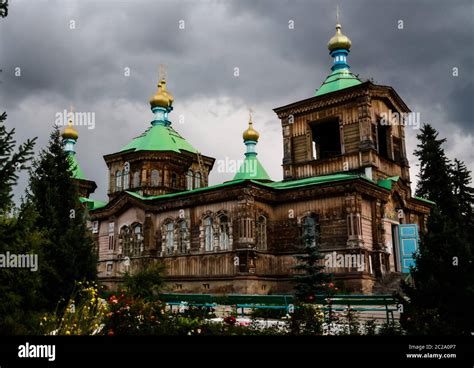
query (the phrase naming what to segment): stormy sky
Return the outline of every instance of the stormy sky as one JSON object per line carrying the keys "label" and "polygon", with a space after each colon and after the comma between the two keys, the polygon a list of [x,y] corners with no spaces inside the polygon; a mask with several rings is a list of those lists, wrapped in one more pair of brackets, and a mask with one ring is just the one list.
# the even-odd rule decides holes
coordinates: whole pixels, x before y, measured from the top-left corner
{"label": "stormy sky", "polygon": [[[249,106],[254,112],[254,126],[262,134],[256,151],[273,180],[281,180],[282,140],[280,122],[271,109],[312,96],[330,71],[331,62],[326,45],[335,30],[335,2],[322,0],[192,1],[137,0],[131,1],[104,0],[86,1],[10,0],[9,16],[0,20],[0,109],[8,112],[7,126],[16,128],[17,143],[38,136],[37,152],[46,145],[57,114],[72,105],[76,111],[95,113],[95,127],[78,127],[77,155],[86,176],[99,184],[94,199],[107,199],[107,168],[101,156],[116,152],[148,127],[152,118],[148,100],[156,89],[159,63],[166,65],[168,88],[175,97],[174,110],[170,116],[176,130],[202,153],[220,160],[235,160],[243,158],[244,148],[241,135],[247,124]],[[449,157],[464,160],[470,169],[474,168],[473,82],[474,6],[471,0],[442,1],[340,0],[342,31],[353,40],[349,61],[352,71],[363,78],[394,87],[413,112],[420,112],[421,121],[430,123],[448,140],[445,147]],[[412,179],[416,181],[416,162],[412,154],[416,144],[416,130],[407,128],[406,132]],[[209,180],[215,184],[231,179],[234,172],[217,172],[217,164]],[[15,194],[17,198],[24,193],[26,177],[23,173]]]}

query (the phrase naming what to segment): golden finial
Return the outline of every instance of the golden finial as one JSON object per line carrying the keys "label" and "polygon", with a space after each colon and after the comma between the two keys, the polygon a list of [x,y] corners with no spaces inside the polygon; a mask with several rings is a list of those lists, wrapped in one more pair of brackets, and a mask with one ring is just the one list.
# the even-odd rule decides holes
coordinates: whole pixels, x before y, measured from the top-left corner
{"label": "golden finial", "polygon": [[[68,124],[67,126],[63,131],[61,135],[63,139],[70,139],[77,140],[78,138],[78,134],[77,130],[73,127],[73,122],[71,118],[68,120]],[[73,106],[71,105],[70,109],[70,113],[73,114]]]}
{"label": "golden finial", "polygon": [[160,64],[159,69],[159,81],[157,86],[158,88],[156,94],[152,96],[150,100],[150,104],[153,109],[155,107],[170,108],[174,100],[173,96],[166,90],[166,72],[164,64]]}
{"label": "golden finial", "polygon": [[253,111],[250,107],[249,110],[249,116],[248,127],[243,133],[243,137],[244,141],[253,141],[257,142],[259,138],[259,133],[253,128],[253,124],[252,115]]}
{"label": "golden finial", "polygon": [[328,44],[328,49],[331,51],[338,49],[345,49],[349,50],[351,46],[351,42],[349,38],[343,34],[341,30],[342,28],[341,24],[340,23],[340,12],[339,5],[337,5],[336,8],[336,33],[330,40]]}

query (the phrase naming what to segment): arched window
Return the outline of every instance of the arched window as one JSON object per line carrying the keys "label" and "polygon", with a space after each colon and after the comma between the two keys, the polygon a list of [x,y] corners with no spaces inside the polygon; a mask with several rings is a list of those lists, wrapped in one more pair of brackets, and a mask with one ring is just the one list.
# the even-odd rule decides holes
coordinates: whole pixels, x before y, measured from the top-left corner
{"label": "arched window", "polygon": [[194,186],[195,190],[196,188],[200,188],[201,186],[201,174],[198,172],[196,172],[194,178]]}
{"label": "arched window", "polygon": [[262,250],[266,250],[267,248],[267,220],[265,216],[262,215],[258,217],[256,225],[257,237],[256,241],[256,245],[257,249]]}
{"label": "arched window", "polygon": [[208,251],[212,251],[213,249],[213,239],[214,235],[213,228],[213,221],[211,217],[206,217],[204,220],[204,234],[205,250]]}
{"label": "arched window", "polygon": [[186,179],[186,184],[187,190],[192,190],[193,188],[193,173],[191,170],[187,172]]}
{"label": "arched window", "polygon": [[178,186],[177,183],[177,177],[176,173],[172,173],[171,176],[171,187],[176,188]]}
{"label": "arched window", "polygon": [[317,243],[319,236],[318,226],[316,217],[315,215],[311,215],[303,218],[302,227],[303,232],[302,236],[303,240],[303,244],[306,246],[315,246]]}
{"label": "arched window", "polygon": [[173,254],[174,248],[174,226],[173,222],[168,222],[170,223],[166,224],[166,233],[165,238],[166,244],[167,254]]}
{"label": "arched window", "polygon": [[155,169],[151,171],[151,186],[159,186],[160,184],[160,178],[159,171]]}
{"label": "arched window", "polygon": [[122,189],[122,172],[119,170],[118,170],[115,175],[115,183],[116,191],[121,191]]}
{"label": "arched window", "polygon": [[179,229],[178,238],[178,248],[179,252],[184,253],[186,253],[187,249],[188,234],[188,230],[187,225],[185,220],[183,220],[179,222],[178,231]]}
{"label": "arched window", "polygon": [[219,218],[219,245],[221,249],[228,249],[230,245],[229,226],[229,220],[227,216],[223,215],[222,214]]}
{"label": "arched window", "polygon": [[141,224],[137,224],[133,229],[132,240],[133,238],[132,247],[132,254],[130,255],[137,256],[142,254],[144,249],[143,244],[143,237],[142,228]]}
{"label": "arched window", "polygon": [[128,171],[124,171],[123,174],[123,184],[124,190],[128,190],[129,188],[130,175]]}
{"label": "arched window", "polygon": [[137,171],[133,174],[133,186],[134,188],[138,188],[140,185],[140,173],[141,172]]}
{"label": "arched window", "polygon": [[123,226],[120,230],[119,239],[120,245],[121,243],[122,251],[124,256],[128,256],[131,255],[131,237],[130,230],[128,226]]}

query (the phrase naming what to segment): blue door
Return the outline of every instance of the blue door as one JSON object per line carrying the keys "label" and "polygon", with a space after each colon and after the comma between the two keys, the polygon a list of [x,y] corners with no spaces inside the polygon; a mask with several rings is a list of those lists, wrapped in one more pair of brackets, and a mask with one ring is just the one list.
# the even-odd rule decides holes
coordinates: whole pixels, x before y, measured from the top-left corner
{"label": "blue door", "polygon": [[418,226],[415,224],[402,224],[398,226],[399,228],[399,241],[400,253],[401,273],[410,273],[410,266],[414,266],[414,261],[413,254],[417,251],[418,247]]}

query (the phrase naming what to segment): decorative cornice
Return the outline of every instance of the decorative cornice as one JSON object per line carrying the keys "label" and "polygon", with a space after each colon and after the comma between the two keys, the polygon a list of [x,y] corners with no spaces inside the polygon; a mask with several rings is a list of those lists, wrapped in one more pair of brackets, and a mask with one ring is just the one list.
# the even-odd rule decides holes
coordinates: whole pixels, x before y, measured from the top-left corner
{"label": "decorative cornice", "polygon": [[370,100],[376,97],[381,97],[387,99],[398,111],[409,112],[410,110],[401,98],[392,87],[379,85],[374,85],[372,82],[368,81],[361,84],[331,93],[319,96],[316,96],[274,109],[274,111],[280,119],[284,119],[291,115],[306,113],[319,110],[319,109],[336,105],[349,101],[358,99],[362,97],[366,99]]}
{"label": "decorative cornice", "polygon": [[233,200],[237,201],[244,193],[258,201],[273,205],[305,200],[324,198],[341,195],[348,192],[357,192],[372,197],[387,201],[390,194],[389,191],[363,179],[357,178],[345,181],[310,185],[306,187],[301,187],[282,189],[275,189],[254,182],[246,181],[238,183],[234,186],[212,189],[206,192],[189,193],[178,198],[160,198],[147,200],[143,201],[125,192],[120,193],[105,207],[91,212],[91,217],[94,219],[106,218],[116,214],[129,204],[141,208],[146,211],[153,212],[176,210],[183,208],[199,206],[219,202]]}
{"label": "decorative cornice", "polygon": [[[195,153],[186,152],[186,151],[181,152],[167,151],[125,151],[104,155],[103,157],[106,164],[123,161],[131,161],[129,162],[150,160],[155,161],[165,161],[169,162],[172,158],[175,162],[182,163],[188,163],[190,164],[196,161],[197,157]],[[210,170],[214,166],[215,158],[203,155],[201,155],[205,165],[210,166]]]}

